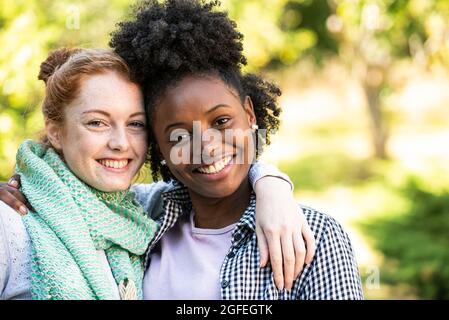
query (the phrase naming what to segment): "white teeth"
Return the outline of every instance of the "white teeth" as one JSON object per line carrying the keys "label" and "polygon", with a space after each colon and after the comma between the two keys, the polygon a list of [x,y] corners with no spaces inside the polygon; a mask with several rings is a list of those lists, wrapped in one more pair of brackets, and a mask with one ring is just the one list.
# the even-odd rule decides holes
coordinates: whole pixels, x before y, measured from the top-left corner
{"label": "white teeth", "polygon": [[212,167],[205,167],[204,169],[205,173],[211,173],[212,169]]}
{"label": "white teeth", "polygon": [[114,161],[116,160],[98,160],[98,162],[102,164],[104,166],[112,168],[119,169],[126,167],[128,163],[128,160]]}
{"label": "white teeth", "polygon": [[211,165],[198,168],[198,171],[201,173],[209,174],[218,173],[221,171],[231,162],[232,158],[231,156],[227,156],[221,160]]}

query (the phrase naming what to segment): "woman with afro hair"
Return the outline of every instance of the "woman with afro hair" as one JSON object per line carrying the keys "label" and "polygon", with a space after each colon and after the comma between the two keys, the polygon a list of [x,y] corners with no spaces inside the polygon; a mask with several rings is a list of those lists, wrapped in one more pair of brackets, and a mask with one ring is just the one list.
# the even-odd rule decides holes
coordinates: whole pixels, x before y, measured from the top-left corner
{"label": "woman with afro hair", "polygon": [[[252,165],[248,175],[255,192],[259,197],[257,204],[257,217],[255,226],[259,248],[259,264],[264,267],[270,258],[275,285],[279,288],[291,288],[293,280],[300,272],[304,263],[310,263],[313,257],[315,244],[312,232],[303,214],[297,215],[297,208],[292,195],[288,177],[281,173],[277,169],[260,163]],[[26,264],[15,256],[9,256],[5,255],[0,264],[0,299],[15,297],[27,297],[29,293],[24,282],[18,280],[8,281],[6,274],[14,275],[17,270],[27,277],[27,273],[22,272],[21,266]],[[132,187],[138,201],[145,207],[147,214],[156,219],[161,211],[161,197],[165,191],[172,187],[172,183],[159,182],[149,185],[136,185]],[[18,189],[20,185],[20,179],[17,175],[10,180],[10,184],[0,184],[0,200],[18,211],[25,208],[26,199]],[[76,85],[78,81],[65,81],[61,75],[56,83],[58,88],[69,94],[78,90],[67,90],[66,85]],[[81,77],[82,73],[61,61],[63,68],[58,65],[58,75],[62,72],[73,74],[77,77]],[[155,172],[164,171],[163,175],[170,180],[169,171],[163,167],[157,168],[158,162],[157,158],[158,154],[153,154],[150,158]],[[278,108],[273,104],[273,115],[271,121],[269,113],[264,116],[277,127]],[[95,72],[101,74],[103,71],[96,61],[87,61],[99,69]],[[76,154],[83,156],[79,151],[80,146],[75,144],[71,150]],[[149,41],[141,41],[142,34],[135,38],[146,47]],[[265,92],[261,92],[260,100],[270,100],[270,96],[264,96]],[[150,73],[142,69],[145,73],[145,77],[139,77],[142,84]],[[133,84],[139,74],[135,71],[134,76],[129,79]],[[267,88],[274,95],[279,90],[273,86],[271,89]],[[125,103],[117,109],[118,113],[123,108],[129,108]],[[61,108],[65,103],[58,103],[53,107]],[[307,253],[304,244],[301,234],[307,243]],[[259,81],[255,77],[253,84],[257,85]],[[156,38],[151,40],[157,42],[159,35],[155,34]],[[113,180],[105,183],[112,184],[117,182]],[[134,53],[139,54],[138,45]],[[259,114],[265,112],[263,108],[259,110]],[[278,212],[272,215],[275,207]],[[174,60],[168,64],[177,64]],[[8,239],[8,232],[3,239]],[[0,244],[0,251],[5,250]],[[84,49],[74,49],[74,51],[81,51]],[[117,34],[116,40],[122,37]],[[24,260],[29,257],[23,254]],[[114,98],[114,102],[118,105],[118,101]],[[66,52],[62,48],[59,52]],[[153,143],[152,150],[156,150]],[[16,243],[14,248],[21,244]],[[261,81],[259,85],[265,85]],[[7,283],[7,289],[3,288]],[[155,141],[153,137],[149,140]],[[279,191],[274,193],[273,189]],[[9,251],[19,251],[14,249]],[[16,263],[12,263],[13,259]]]}
{"label": "woman with afro hair", "polygon": [[[226,13],[219,10],[219,3],[194,0],[169,0],[162,2],[156,0],[142,3],[131,20],[120,23],[110,42],[111,47],[127,62],[133,75],[142,86],[150,131],[149,136],[149,159],[154,178],[171,182],[171,187],[162,194],[162,214],[159,219],[161,226],[155,238],[150,244],[144,281],[144,299],[363,299],[361,281],[349,238],[338,222],[323,213],[307,207],[297,206],[298,217],[303,211],[314,234],[317,248],[315,256],[293,283],[280,290],[276,287],[271,266],[260,268],[261,256],[255,230],[256,195],[248,179],[251,164],[261,149],[254,151],[258,136],[264,133],[266,142],[278,128],[280,109],[276,101],[281,93],[277,87],[255,75],[241,73],[246,60],[242,52],[242,36]],[[301,232],[297,232],[287,241],[295,245],[290,250],[297,250],[302,240]]]}

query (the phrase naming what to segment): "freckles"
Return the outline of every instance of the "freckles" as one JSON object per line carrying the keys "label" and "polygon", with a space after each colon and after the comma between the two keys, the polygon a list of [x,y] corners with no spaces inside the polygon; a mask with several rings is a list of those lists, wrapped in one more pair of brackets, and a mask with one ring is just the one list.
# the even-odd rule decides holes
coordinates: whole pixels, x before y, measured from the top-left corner
{"label": "freckles", "polygon": [[138,145],[142,150],[146,151],[148,149],[148,145],[147,136],[145,133],[145,135],[141,135],[143,136],[137,141]]}
{"label": "freckles", "polygon": [[95,146],[95,142],[99,140],[92,133],[86,132],[86,129],[78,126],[74,126],[74,127],[68,129],[67,132],[71,134],[67,136],[67,141],[76,146],[78,150],[89,150],[93,144]]}
{"label": "freckles", "polygon": [[79,138],[76,142],[78,146],[77,148],[78,154],[79,152],[79,157],[84,158],[92,157],[93,156],[98,152],[99,148],[98,143],[95,143],[95,139],[92,138],[88,139],[83,139]]}

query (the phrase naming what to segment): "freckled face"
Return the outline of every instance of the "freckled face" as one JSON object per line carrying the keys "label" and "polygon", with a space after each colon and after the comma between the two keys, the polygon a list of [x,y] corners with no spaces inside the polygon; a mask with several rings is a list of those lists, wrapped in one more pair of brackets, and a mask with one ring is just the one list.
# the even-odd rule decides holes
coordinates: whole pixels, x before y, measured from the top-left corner
{"label": "freckled face", "polygon": [[[248,97],[243,104],[236,91],[227,85],[217,77],[187,76],[174,86],[168,89],[158,101],[154,110],[152,125],[158,146],[172,174],[192,191],[202,196],[216,198],[220,198],[228,196],[235,192],[246,179],[252,159],[251,150],[247,133],[251,133],[251,125],[255,123],[255,117],[252,105]],[[198,155],[193,146],[194,121],[200,127],[201,133],[199,162],[195,163],[192,159]],[[188,150],[190,155],[188,163],[177,163],[173,157]],[[203,137],[211,129],[218,133],[222,136]],[[229,140],[228,132],[232,136]]]}
{"label": "freckled face", "polygon": [[[147,139],[146,122],[141,91],[138,86],[114,72],[106,73],[88,76],[81,81],[79,97],[64,110],[65,121],[53,145],[59,149],[72,172],[87,184],[99,190],[108,192],[124,190],[130,187],[133,178],[144,163],[147,147]],[[51,127],[47,126],[47,131]]]}

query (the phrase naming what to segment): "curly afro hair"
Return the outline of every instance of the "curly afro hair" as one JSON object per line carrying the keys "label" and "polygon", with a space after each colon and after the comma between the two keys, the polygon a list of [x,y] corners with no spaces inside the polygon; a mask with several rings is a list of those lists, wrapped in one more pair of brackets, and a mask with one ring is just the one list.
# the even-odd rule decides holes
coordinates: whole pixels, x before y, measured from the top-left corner
{"label": "curly afro hair", "polygon": [[[144,93],[146,113],[151,124],[153,111],[158,98],[162,97],[166,90],[188,75],[212,75],[218,77],[238,93],[243,104],[246,95],[251,98],[259,129],[266,129],[266,144],[270,143],[269,135],[277,130],[280,124],[279,117],[281,110],[277,104],[277,99],[281,94],[280,89],[275,85],[253,74],[242,75],[241,68],[247,63],[243,51],[243,35],[237,31],[235,22],[230,19],[226,12],[218,11],[220,1],[182,0],[169,0],[163,1],[151,0],[144,2],[137,6],[132,19],[118,24],[118,28],[112,35],[110,45],[128,64],[134,79],[141,84]],[[167,167],[160,164],[161,157],[152,129],[149,133],[149,159],[154,181],[160,176],[166,181],[173,178]]]}

